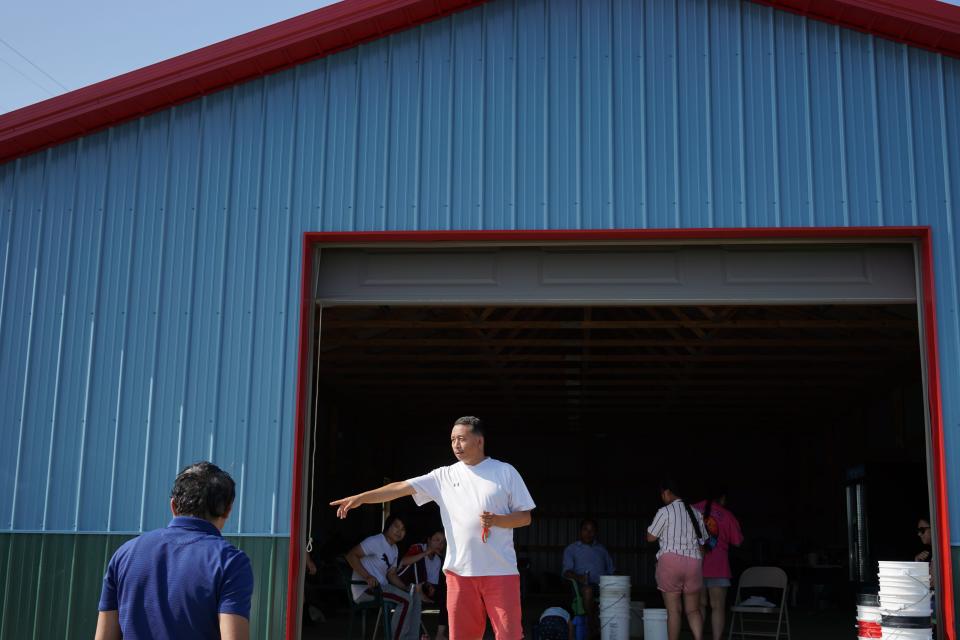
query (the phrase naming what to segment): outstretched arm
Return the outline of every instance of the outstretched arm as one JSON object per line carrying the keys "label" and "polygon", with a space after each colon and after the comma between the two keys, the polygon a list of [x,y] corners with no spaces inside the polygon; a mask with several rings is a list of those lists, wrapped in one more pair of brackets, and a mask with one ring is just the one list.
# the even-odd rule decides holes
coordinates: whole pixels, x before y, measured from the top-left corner
{"label": "outstretched arm", "polygon": [[413,495],[416,491],[407,481],[401,481],[388,484],[379,488],[330,502],[330,506],[337,506],[337,516],[342,519],[346,518],[348,511],[364,504],[373,504],[387,502],[406,496]]}

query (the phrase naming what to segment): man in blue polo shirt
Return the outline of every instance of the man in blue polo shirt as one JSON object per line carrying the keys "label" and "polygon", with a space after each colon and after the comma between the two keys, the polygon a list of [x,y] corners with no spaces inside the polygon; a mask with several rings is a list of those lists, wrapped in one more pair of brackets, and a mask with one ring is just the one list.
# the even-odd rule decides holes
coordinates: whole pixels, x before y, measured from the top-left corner
{"label": "man in blue polo shirt", "polygon": [[112,557],[105,574],[100,601],[96,640],[133,640],[150,638],[154,640],[199,639],[249,640],[249,616],[253,586],[253,574],[248,556],[221,537],[221,531],[230,514],[235,496],[235,483],[228,474],[209,462],[199,462],[186,468],[177,476],[171,495],[170,507],[174,517],[166,528],[148,532],[122,545]]}
{"label": "man in blue polo shirt", "polygon": [[612,575],[614,571],[613,560],[606,548],[596,540],[598,528],[594,520],[587,518],[580,523],[579,540],[567,546],[563,554],[562,574],[564,578],[572,579],[578,582],[584,606],[588,614],[588,624],[591,635],[598,634],[600,630],[598,612],[599,580],[602,575]]}

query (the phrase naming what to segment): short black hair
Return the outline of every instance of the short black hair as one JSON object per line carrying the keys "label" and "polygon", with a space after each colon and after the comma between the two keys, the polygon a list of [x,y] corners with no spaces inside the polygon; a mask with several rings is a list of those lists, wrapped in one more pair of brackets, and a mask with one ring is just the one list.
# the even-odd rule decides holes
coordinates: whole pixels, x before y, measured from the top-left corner
{"label": "short black hair", "polygon": [[480,418],[473,416],[464,416],[459,418],[454,422],[454,426],[461,425],[470,426],[473,433],[480,436],[485,436],[485,430],[483,422]]}
{"label": "short black hair", "polygon": [[406,522],[404,517],[400,514],[390,514],[384,522],[382,530],[382,533],[386,533],[395,521],[399,521],[406,526]]}
{"label": "short black hair", "polygon": [[659,483],[659,488],[661,492],[669,490],[676,496],[682,496],[681,487],[675,478],[662,478]]}
{"label": "short black hair", "polygon": [[581,529],[588,523],[593,525],[594,529],[598,529],[599,528],[597,524],[596,520],[590,517],[582,519],[580,523],[579,529]]}
{"label": "short black hair", "polygon": [[210,462],[202,461],[187,466],[179,473],[174,483],[171,494],[174,504],[174,509],[177,515],[190,516],[206,519],[222,517],[228,513],[235,499],[235,482],[229,474]]}

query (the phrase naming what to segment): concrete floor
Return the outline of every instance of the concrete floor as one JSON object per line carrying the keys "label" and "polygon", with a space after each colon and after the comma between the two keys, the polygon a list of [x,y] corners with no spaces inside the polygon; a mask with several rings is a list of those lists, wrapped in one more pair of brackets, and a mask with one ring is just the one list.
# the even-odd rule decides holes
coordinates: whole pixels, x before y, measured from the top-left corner
{"label": "concrete floor", "polygon": [[[802,609],[790,610],[792,640],[848,640],[856,637],[855,624],[855,607],[851,605],[850,611],[828,610],[815,611]],[[342,611],[325,611],[327,621],[304,627],[302,635],[303,640],[346,640],[348,624],[347,612]],[[547,607],[564,603],[562,596],[555,597],[539,595],[531,595],[526,598],[523,604],[524,610],[524,628],[530,638],[530,630],[541,612]],[[367,640],[383,639],[382,631],[378,632],[376,638],[372,638],[374,621],[374,616],[370,615],[367,622]],[[424,622],[431,635],[436,631],[436,616],[425,616]],[[355,623],[354,639],[360,640],[359,623]],[[686,628],[680,638],[690,640],[692,636]],[[486,638],[493,640],[494,636],[488,627]],[[710,639],[711,635],[707,630],[705,637]]]}

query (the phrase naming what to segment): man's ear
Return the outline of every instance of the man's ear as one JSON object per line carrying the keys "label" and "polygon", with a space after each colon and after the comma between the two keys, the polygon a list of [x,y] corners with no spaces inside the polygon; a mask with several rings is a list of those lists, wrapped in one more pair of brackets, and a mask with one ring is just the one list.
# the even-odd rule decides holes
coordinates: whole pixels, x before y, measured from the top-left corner
{"label": "man's ear", "polygon": [[175,517],[179,515],[178,514],[175,508],[175,502],[173,498],[171,498],[169,503],[170,507],[171,514]]}

